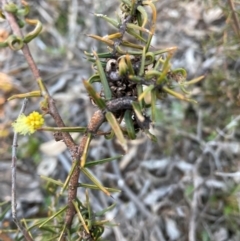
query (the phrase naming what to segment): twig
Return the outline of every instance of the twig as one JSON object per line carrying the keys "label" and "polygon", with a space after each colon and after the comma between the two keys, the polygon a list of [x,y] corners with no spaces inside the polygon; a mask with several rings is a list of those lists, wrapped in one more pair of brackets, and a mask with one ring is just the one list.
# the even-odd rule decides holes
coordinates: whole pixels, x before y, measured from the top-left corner
{"label": "twig", "polygon": [[[33,241],[29,234],[23,226],[22,226],[17,217],[16,208],[17,208],[16,197],[16,173],[17,151],[17,139],[18,135],[15,131],[14,134],[12,148],[12,188],[11,192],[12,196],[11,200],[12,216],[13,220],[17,226],[19,230],[21,230],[22,233],[27,241]],[[24,111],[28,100],[25,98],[23,102],[22,107],[19,113],[20,116]]]}
{"label": "twig", "polygon": [[[68,208],[66,212],[65,223],[67,228],[70,229],[74,215],[75,215],[75,208],[73,204],[73,202],[76,198],[77,194],[78,182],[80,174],[80,167],[79,169],[80,163],[80,159],[83,153],[87,140],[88,137],[87,132],[83,137],[79,145],[78,150],[78,155],[77,153],[76,158],[73,163],[74,166],[76,161],[76,167],[73,172],[69,182],[68,197]],[[95,134],[101,125],[104,122],[105,118],[101,110],[95,112],[91,119],[89,124],[88,125],[88,132]]]}

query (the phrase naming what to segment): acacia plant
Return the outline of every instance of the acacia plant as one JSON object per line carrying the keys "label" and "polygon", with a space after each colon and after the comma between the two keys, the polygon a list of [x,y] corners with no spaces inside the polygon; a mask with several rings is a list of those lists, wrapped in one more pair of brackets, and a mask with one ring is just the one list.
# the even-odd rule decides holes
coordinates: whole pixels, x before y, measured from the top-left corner
{"label": "acacia plant", "polygon": [[[99,213],[94,213],[92,207],[93,206],[86,191],[86,201],[81,199],[77,195],[78,188],[91,188],[100,190],[107,195],[118,190],[105,187],[88,171],[89,167],[113,160],[118,157],[112,157],[104,160],[86,161],[91,140],[100,134],[109,139],[116,137],[123,149],[127,152],[127,139],[136,139],[138,132],[143,131],[153,142],[158,140],[150,131],[150,126],[157,126],[160,119],[157,104],[169,95],[176,97],[181,101],[195,101],[189,98],[190,93],[185,88],[190,85],[199,81],[202,77],[188,81],[185,69],[172,69],[169,63],[177,47],[171,47],[163,49],[156,49],[150,44],[155,33],[157,14],[153,0],[120,0],[120,7],[121,16],[116,16],[116,20],[100,13],[94,15],[111,25],[116,29],[115,33],[106,36],[88,35],[106,46],[106,52],[85,52],[86,57],[92,64],[95,72],[88,80],[84,80],[84,85],[92,102],[97,108],[90,121],[86,127],[66,127],[44,82],[33,59],[27,44],[41,33],[42,25],[38,19],[31,19],[25,18],[30,10],[28,5],[24,0],[20,6],[6,0],[1,0],[2,4],[1,16],[8,21],[12,29],[12,34],[5,41],[0,43],[0,47],[10,47],[13,51],[21,50],[38,85],[39,89],[28,93],[14,95],[8,99],[39,97],[39,102],[41,113],[34,112],[27,116],[23,113],[25,106],[13,126],[15,131],[13,147],[12,215],[15,222],[26,240],[33,240],[32,232],[42,240],[101,240],[101,236],[106,225],[113,225],[107,220],[101,220],[97,214],[104,214],[115,206],[108,207]],[[65,181],[57,181],[46,177],[42,177],[49,183],[57,186],[55,197],[55,208],[49,210],[49,216],[44,218],[37,218],[33,220],[18,220],[16,213],[15,176],[17,134],[31,134],[38,130],[54,132],[55,140],[63,140],[71,155],[72,161],[72,167]],[[51,127],[43,126],[45,115],[51,115],[57,127]],[[35,29],[23,37],[21,29],[25,24],[35,25]],[[94,184],[88,185],[79,182],[80,173],[87,176]],[[80,143],[75,143],[69,132],[82,132]],[[100,128],[105,121],[109,124],[109,132],[102,132]],[[67,203],[62,207],[59,201],[60,197],[67,195]],[[94,89],[96,81],[100,83],[102,88],[100,93]]]}

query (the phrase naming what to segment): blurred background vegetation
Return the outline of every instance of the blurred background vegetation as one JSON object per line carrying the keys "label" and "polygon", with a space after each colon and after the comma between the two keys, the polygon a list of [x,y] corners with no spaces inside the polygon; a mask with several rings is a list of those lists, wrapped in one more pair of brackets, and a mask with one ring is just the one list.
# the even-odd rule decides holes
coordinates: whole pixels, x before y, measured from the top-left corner
{"label": "blurred background vegetation", "polygon": [[[197,100],[198,104],[184,102],[168,97],[159,104],[162,118],[161,125],[157,127],[158,143],[153,143],[140,133],[137,140],[128,141],[129,149],[128,153],[114,163],[100,166],[92,170],[105,185],[122,189],[122,193],[114,196],[117,207],[107,215],[120,225],[113,228],[105,229],[104,236],[107,240],[171,240],[236,241],[240,240],[239,226],[240,222],[239,214],[240,198],[239,188],[240,180],[240,147],[239,116],[240,98],[239,92],[240,78],[240,32],[239,25],[240,5],[239,1],[212,0],[172,1],[158,0],[156,4],[158,13],[157,30],[151,45],[158,49],[174,46],[179,47],[171,61],[174,68],[181,67],[187,70],[189,79],[205,74],[205,79],[192,88],[192,97]],[[44,27],[41,35],[30,43],[31,51],[45,82],[54,98],[66,125],[71,126],[86,126],[94,110],[81,81],[88,78],[93,72],[90,63],[86,61],[83,51],[99,51],[106,50],[105,46],[85,35],[90,33],[103,36],[112,33],[112,29],[101,20],[95,17],[93,13],[100,13],[112,16],[116,15],[118,1],[97,1],[75,0],[69,1],[40,0],[28,1],[31,6],[31,17],[41,20]],[[43,174],[56,179],[65,180],[70,167],[69,154],[63,144],[55,142],[51,133],[40,132],[30,137],[20,137],[18,151],[18,211],[20,217],[28,218],[46,216],[48,211],[48,206],[52,203],[56,187],[47,185],[38,176]],[[21,52],[13,52],[9,49],[0,49],[0,78],[0,202],[9,201],[11,196],[11,146],[13,134],[11,127],[12,121],[16,119],[21,105],[21,100],[5,101],[12,94],[28,92],[38,88]],[[88,160],[95,160],[124,153],[116,142],[107,141],[102,137],[93,140]],[[8,203],[0,206],[0,230],[14,229]],[[90,192],[94,211],[101,210],[112,202],[100,192]],[[6,22],[0,22],[0,39],[4,39],[9,34],[10,28]],[[32,98],[27,107],[28,113],[39,108],[39,100]],[[12,240],[13,236],[0,232],[0,240]],[[54,125],[49,117],[46,124]],[[191,234],[196,229],[196,239]],[[79,140],[80,134],[73,137]],[[231,2],[235,9],[231,9]]]}

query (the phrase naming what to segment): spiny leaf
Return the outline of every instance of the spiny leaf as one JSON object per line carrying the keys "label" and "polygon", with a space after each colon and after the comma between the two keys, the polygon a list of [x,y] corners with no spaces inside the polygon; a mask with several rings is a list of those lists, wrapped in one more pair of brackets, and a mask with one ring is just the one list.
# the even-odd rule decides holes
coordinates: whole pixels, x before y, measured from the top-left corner
{"label": "spiny leaf", "polygon": [[56,180],[43,175],[40,175],[41,178],[51,183],[55,184],[59,186],[63,186],[65,184],[63,182],[59,181]]}
{"label": "spiny leaf", "polygon": [[7,99],[8,101],[18,98],[24,98],[35,97],[39,97],[41,96],[41,92],[38,90],[36,91],[34,91],[22,94],[17,94],[12,96]]}
{"label": "spiny leaf", "polygon": [[86,134],[88,135],[87,138],[86,143],[84,147],[83,153],[81,157],[80,166],[83,167],[85,166],[87,156],[90,143],[92,136],[92,134],[90,133]]}
{"label": "spiny leaf", "polygon": [[94,166],[100,164],[101,164],[115,160],[120,158],[124,156],[123,155],[119,155],[114,157],[108,158],[107,158],[95,161],[88,161],[85,165],[84,167],[89,167]]}
{"label": "spiny leaf", "polygon": [[[99,190],[99,187],[98,186],[93,184],[79,183],[78,186],[79,187],[87,188],[97,190]],[[121,190],[113,188],[104,187],[107,191],[112,192],[121,192]]]}
{"label": "spiny leaf", "polygon": [[116,205],[116,203],[113,203],[112,205],[100,211],[95,213],[96,216],[101,216],[110,211],[113,210],[113,209]]}
{"label": "spiny leaf", "polygon": [[120,126],[114,115],[110,112],[107,112],[105,115],[108,122],[112,128],[114,132],[120,143],[120,144],[125,151],[127,151],[127,146],[126,139],[124,137]]}
{"label": "spiny leaf", "polygon": [[39,228],[43,227],[43,226],[54,218],[61,214],[63,212],[67,209],[67,206],[64,206],[63,208],[58,211],[46,220],[40,225],[39,224]]}
{"label": "spiny leaf", "polygon": [[126,127],[127,133],[128,133],[128,137],[133,140],[136,139],[136,135],[134,127],[132,118],[131,113],[131,111],[130,110],[126,110],[124,115],[124,119]]}
{"label": "spiny leaf", "polygon": [[161,74],[157,80],[157,84],[160,85],[165,78],[171,66],[170,65],[170,60],[173,54],[173,52],[169,52],[171,53],[168,53],[168,55],[165,61],[164,61],[162,73]]}
{"label": "spiny leaf", "polygon": [[148,93],[149,95],[149,91],[150,92],[153,90],[154,86],[155,85],[151,85],[149,86],[145,89],[144,90],[141,94],[141,95],[138,96],[138,100],[140,101],[145,98]]}
{"label": "spiny leaf", "polygon": [[140,4],[137,8],[137,10],[141,13],[142,19],[142,25],[140,25],[144,28],[148,20],[148,16],[146,11]]}
{"label": "spiny leaf", "polygon": [[89,83],[91,84],[97,82],[101,82],[100,75],[99,74],[95,74],[91,76],[88,80]]}
{"label": "spiny leaf", "polygon": [[93,53],[96,59],[96,63],[99,75],[100,75],[101,82],[103,86],[103,90],[105,95],[106,100],[110,100],[112,97],[112,93],[108,84],[108,83],[104,70],[100,61],[96,52],[93,51]]}
{"label": "spiny leaf", "polygon": [[137,102],[133,102],[133,105],[132,103],[134,111],[138,119],[142,122],[145,120],[144,116],[142,114],[140,104]]}
{"label": "spiny leaf", "polygon": [[106,108],[106,105],[104,101],[100,96],[94,89],[91,84],[86,81],[83,81],[85,87],[89,94],[92,98],[98,107],[103,110],[104,109]]}
{"label": "spiny leaf", "polygon": [[81,168],[82,171],[94,184],[107,195],[110,196],[110,194],[103,185],[99,182],[97,178],[93,176],[93,174],[86,168]]}
{"label": "spiny leaf", "polygon": [[78,162],[75,160],[72,165],[71,169],[65,181],[60,193],[62,195],[65,190],[67,187],[71,177],[76,167],[77,168],[78,168],[77,165]]}
{"label": "spiny leaf", "polygon": [[55,132],[59,131],[60,132],[78,132],[82,133],[86,132],[87,128],[85,127],[52,127],[44,126],[40,128],[37,130],[42,130],[46,131]]}
{"label": "spiny leaf", "polygon": [[87,233],[89,234],[90,232],[87,225],[86,224],[84,219],[78,206],[78,203],[76,201],[72,201],[72,202],[74,206],[80,221],[81,221],[82,224]]}

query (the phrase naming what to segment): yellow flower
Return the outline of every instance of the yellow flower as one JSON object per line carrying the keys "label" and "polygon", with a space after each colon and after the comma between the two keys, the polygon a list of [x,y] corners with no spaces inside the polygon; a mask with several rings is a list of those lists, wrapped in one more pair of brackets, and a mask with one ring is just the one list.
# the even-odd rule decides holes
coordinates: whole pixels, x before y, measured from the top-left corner
{"label": "yellow flower", "polygon": [[42,115],[39,113],[35,111],[33,112],[27,116],[26,116],[23,114],[20,115],[17,119],[12,125],[14,129],[14,131],[20,134],[26,135],[27,134],[31,134],[33,133],[44,124],[44,120]]}

